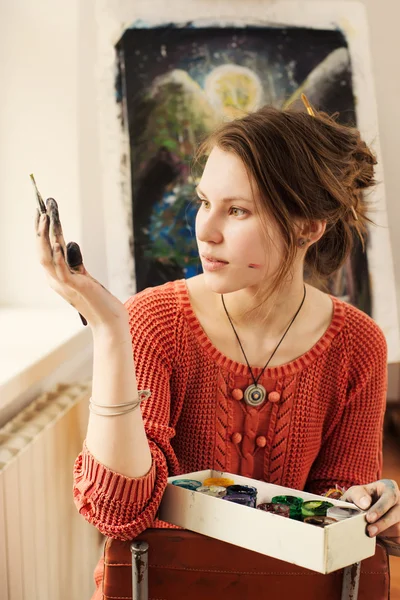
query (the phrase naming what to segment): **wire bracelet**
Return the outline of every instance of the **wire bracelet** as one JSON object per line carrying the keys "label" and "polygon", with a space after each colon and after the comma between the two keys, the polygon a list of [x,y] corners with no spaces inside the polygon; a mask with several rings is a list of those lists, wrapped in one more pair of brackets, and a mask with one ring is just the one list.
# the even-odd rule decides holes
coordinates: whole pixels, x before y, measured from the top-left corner
{"label": "wire bracelet", "polygon": [[[89,410],[93,413],[100,416],[116,416],[129,413],[136,409],[140,405],[142,401],[152,396],[150,390],[138,390],[138,400],[131,401],[126,403],[112,405],[108,405],[96,403],[90,397],[89,404]],[[95,409],[94,407],[101,408],[110,409],[123,408],[123,410],[115,412],[102,412]]]}

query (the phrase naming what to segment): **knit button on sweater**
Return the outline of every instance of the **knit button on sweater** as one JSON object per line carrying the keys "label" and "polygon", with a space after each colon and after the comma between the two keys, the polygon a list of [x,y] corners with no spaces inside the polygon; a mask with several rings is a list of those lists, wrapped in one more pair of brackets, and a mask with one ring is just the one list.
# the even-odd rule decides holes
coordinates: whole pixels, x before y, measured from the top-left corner
{"label": "knit button on sweater", "polygon": [[[106,468],[91,455],[85,444],[75,463],[74,476],[74,499],[79,512],[105,535],[124,540],[133,539],[146,528],[152,526],[169,476],[212,468],[238,474],[297,489],[321,493],[337,484],[346,488],[380,479],[382,463],[382,434],[386,392],[386,343],[382,332],[372,319],[356,308],[332,297],[334,309],[331,323],[324,335],[306,354],[287,364],[266,369],[259,381],[272,396],[259,407],[249,407],[235,390],[243,390],[253,382],[248,367],[225,356],[214,346],[203,330],[191,306],[185,279],[141,291],[125,303],[129,314],[138,389],[151,389],[151,397],[143,402],[141,407],[153,461],[149,474],[137,479],[127,478]],[[261,373],[261,368],[254,368],[255,378]]]}

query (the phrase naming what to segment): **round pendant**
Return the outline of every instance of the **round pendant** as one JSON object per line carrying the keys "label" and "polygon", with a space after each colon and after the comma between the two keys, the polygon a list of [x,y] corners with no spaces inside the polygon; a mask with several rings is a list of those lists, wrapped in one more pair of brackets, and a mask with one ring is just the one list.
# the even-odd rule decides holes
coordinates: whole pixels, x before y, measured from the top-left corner
{"label": "round pendant", "polygon": [[244,399],[247,405],[255,407],[261,405],[264,401],[266,397],[266,391],[264,387],[260,384],[256,385],[252,384],[245,390],[244,395]]}

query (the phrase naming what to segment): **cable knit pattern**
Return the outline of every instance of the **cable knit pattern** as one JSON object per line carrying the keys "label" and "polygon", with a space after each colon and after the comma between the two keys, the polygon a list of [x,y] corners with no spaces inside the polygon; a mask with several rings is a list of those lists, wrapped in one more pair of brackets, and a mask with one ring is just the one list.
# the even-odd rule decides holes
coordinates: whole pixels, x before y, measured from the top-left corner
{"label": "cable knit pattern", "polygon": [[[192,309],[185,279],[144,290],[127,301],[138,387],[151,390],[152,394],[141,406],[153,461],[149,473],[142,478],[131,479],[114,472],[97,462],[85,445],[75,464],[74,500],[80,513],[105,535],[125,540],[134,538],[150,525],[164,526],[155,517],[169,476],[211,468],[229,471],[297,489],[321,493],[337,484],[344,487],[374,481],[382,475],[382,434],[386,392],[386,343],[382,332],[373,320],[359,310],[334,298],[334,310],[331,324],[321,339],[306,354],[287,364],[266,369],[259,382],[267,389],[267,402],[256,408],[247,406],[239,396],[252,381],[247,365],[235,362],[222,354],[210,341]],[[261,373],[261,368],[254,368],[255,378]]]}
{"label": "cable knit pattern", "polygon": [[273,405],[273,417],[270,424],[267,448],[264,459],[264,479],[274,484],[278,484],[282,479],[283,471],[285,464],[286,453],[287,449],[288,435],[296,385],[296,376],[291,376],[282,382],[281,402]]}

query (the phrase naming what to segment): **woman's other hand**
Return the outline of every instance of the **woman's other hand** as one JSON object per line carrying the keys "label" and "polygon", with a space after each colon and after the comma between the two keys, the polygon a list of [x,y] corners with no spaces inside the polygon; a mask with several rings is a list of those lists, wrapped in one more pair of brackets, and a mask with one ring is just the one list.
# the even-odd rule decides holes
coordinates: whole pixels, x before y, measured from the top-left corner
{"label": "woman's other hand", "polygon": [[372,537],[379,535],[391,542],[392,547],[397,545],[400,551],[400,495],[398,486],[395,481],[388,479],[382,479],[369,484],[350,487],[340,499],[351,502],[363,510],[368,510],[366,517],[368,523],[367,530],[368,534]]}

